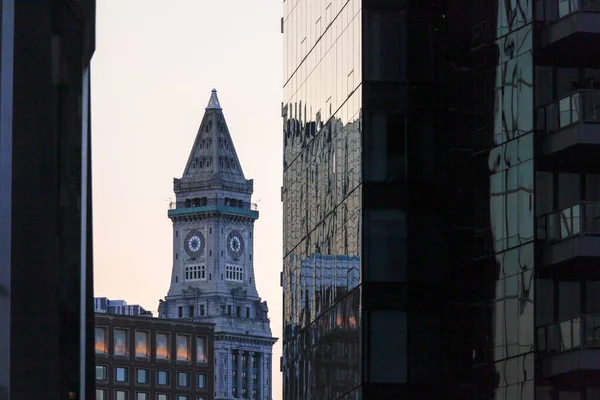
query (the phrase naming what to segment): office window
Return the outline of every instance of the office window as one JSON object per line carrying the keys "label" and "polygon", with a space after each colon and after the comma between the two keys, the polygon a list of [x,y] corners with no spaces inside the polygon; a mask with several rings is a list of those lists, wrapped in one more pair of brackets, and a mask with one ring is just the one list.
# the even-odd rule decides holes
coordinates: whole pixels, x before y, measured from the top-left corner
{"label": "office window", "polygon": [[205,374],[198,374],[197,378],[197,385],[199,389],[203,389],[206,388],[207,382],[207,375]]}
{"label": "office window", "polygon": [[178,395],[177,398],[177,400],[190,400],[190,397],[186,395]]}
{"label": "office window", "polygon": [[105,381],[107,378],[107,367],[105,366],[96,366],[96,380]]}
{"label": "office window", "polygon": [[96,327],[95,330],[95,352],[98,354],[107,354],[108,349],[107,332],[107,328],[101,327]]}
{"label": "office window", "polygon": [[96,400],[107,400],[108,398],[106,389],[96,389]]}
{"label": "office window", "polygon": [[116,390],[115,393],[115,400],[128,400],[128,391],[120,390]]}
{"label": "office window", "polygon": [[136,331],[135,334],[136,350],[135,348],[136,353],[136,357],[147,358],[149,357],[149,332],[145,331]]}
{"label": "office window", "polygon": [[170,345],[169,341],[170,335],[167,333],[156,333],[156,358],[159,359],[170,360]]}
{"label": "office window", "polygon": [[125,383],[128,382],[128,368],[126,367],[115,367],[115,382]]}
{"label": "office window", "polygon": [[149,393],[145,392],[137,392],[136,395],[136,400],[150,400]]}
{"label": "office window", "polygon": [[190,336],[185,335],[181,335],[177,334],[176,337],[176,342],[177,348],[176,359],[179,361],[191,361]]}
{"label": "office window", "polygon": [[190,387],[190,374],[187,372],[178,372],[177,375],[177,383],[178,387],[186,388]]}
{"label": "office window", "polygon": [[256,399],[258,398],[258,391],[257,389],[253,389],[253,398]]}
{"label": "office window", "polygon": [[258,382],[258,377],[257,373],[253,373],[252,376],[252,378],[253,384],[257,384]]}
{"label": "office window", "polygon": [[120,356],[129,356],[128,335],[128,330],[124,329],[120,329],[116,328],[114,331],[114,354]]}
{"label": "office window", "polygon": [[206,363],[207,361],[205,343],[206,345],[206,338],[204,337],[199,336],[196,338],[196,342],[197,362],[200,363]]}
{"label": "office window", "polygon": [[169,400],[170,396],[167,394],[157,394],[157,400]]}
{"label": "office window", "polygon": [[170,385],[170,372],[168,371],[162,370],[158,370],[157,373],[157,385],[165,386]]}
{"label": "office window", "polygon": [[149,369],[139,368],[137,368],[136,373],[136,383],[139,384],[149,384]]}
{"label": "office window", "polygon": [[206,280],[206,270],[205,265],[196,265],[194,266],[186,266],[185,271],[185,280],[187,281],[198,280]]}
{"label": "office window", "polygon": [[243,268],[240,266],[235,266],[227,265],[226,268],[226,280],[230,281],[243,282]]}

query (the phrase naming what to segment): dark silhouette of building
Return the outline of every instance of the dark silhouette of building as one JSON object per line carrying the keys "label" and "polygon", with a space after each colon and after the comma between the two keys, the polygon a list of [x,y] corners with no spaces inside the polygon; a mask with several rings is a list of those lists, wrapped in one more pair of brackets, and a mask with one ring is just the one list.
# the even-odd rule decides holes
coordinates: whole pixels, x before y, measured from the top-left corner
{"label": "dark silhouette of building", "polygon": [[[600,398],[600,256],[598,216],[600,212],[600,61],[600,2],[596,0],[393,1],[387,0],[314,2],[285,0],[282,30],[284,34],[283,177],[284,242],[283,247],[284,330],[282,367],[285,399],[454,399],[587,400]],[[358,260],[359,280],[319,279],[327,269],[348,276],[348,259]]]}
{"label": "dark silhouette of building", "polygon": [[0,30],[1,50],[0,73],[0,399],[91,399],[94,395],[94,321],[92,253],[92,219],[90,133],[90,62],[95,46],[95,1],[3,0],[0,4]]}
{"label": "dark silhouette of building", "polygon": [[129,316],[113,314],[95,313],[95,342],[96,364],[95,370],[96,390],[94,399],[99,400],[208,400],[214,398],[214,324],[155,318],[148,316]]}

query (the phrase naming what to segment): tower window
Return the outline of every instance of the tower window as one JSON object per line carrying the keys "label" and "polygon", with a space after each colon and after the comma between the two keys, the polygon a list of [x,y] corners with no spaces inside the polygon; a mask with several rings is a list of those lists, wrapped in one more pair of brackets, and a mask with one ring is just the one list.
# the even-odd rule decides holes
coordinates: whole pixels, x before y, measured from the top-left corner
{"label": "tower window", "polygon": [[237,318],[241,317],[241,308],[242,307],[238,306],[236,308],[236,317],[239,317]]}
{"label": "tower window", "polygon": [[249,254],[249,260],[252,260],[252,256],[253,255]]}
{"label": "tower window", "polygon": [[178,258],[178,253],[175,253],[176,261]]}
{"label": "tower window", "polygon": [[226,265],[226,280],[228,281],[243,282],[243,268],[239,266]]}
{"label": "tower window", "polygon": [[250,308],[248,307],[246,307],[246,318],[250,318]]}
{"label": "tower window", "polygon": [[186,273],[186,281],[200,280],[204,280],[206,279],[205,270],[205,266],[203,265],[197,265],[193,266],[186,266],[186,270],[185,275]]}
{"label": "tower window", "polygon": [[228,315],[231,316],[232,312],[232,306],[230,305],[227,306]]}
{"label": "tower window", "polygon": [[209,228],[209,234],[212,234],[212,228]]}
{"label": "tower window", "polygon": [[201,161],[203,160],[199,161],[199,168],[203,168],[203,161]]}

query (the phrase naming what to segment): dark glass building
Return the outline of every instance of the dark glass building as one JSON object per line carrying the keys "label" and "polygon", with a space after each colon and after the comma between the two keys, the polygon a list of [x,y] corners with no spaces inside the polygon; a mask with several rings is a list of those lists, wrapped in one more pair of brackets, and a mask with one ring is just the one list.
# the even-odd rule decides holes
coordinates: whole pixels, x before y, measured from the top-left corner
{"label": "dark glass building", "polygon": [[94,307],[93,298],[90,127],[90,61],[95,47],[95,2],[91,0],[37,0],[1,0],[0,5],[0,340],[0,399],[94,399]]}
{"label": "dark glass building", "polygon": [[285,399],[409,399],[596,400],[600,398],[600,224],[600,0],[429,0],[285,0],[282,27],[284,35],[284,170],[282,194],[284,214],[283,272],[284,312],[282,367]]}

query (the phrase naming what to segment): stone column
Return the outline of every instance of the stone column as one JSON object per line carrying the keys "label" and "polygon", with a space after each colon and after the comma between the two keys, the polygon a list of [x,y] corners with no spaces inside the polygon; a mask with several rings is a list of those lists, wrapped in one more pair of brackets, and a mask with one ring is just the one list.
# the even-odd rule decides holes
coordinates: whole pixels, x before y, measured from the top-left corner
{"label": "stone column", "polygon": [[262,362],[263,364],[262,357],[262,353],[256,351],[255,355],[257,368],[256,367],[257,373],[257,399],[261,399],[262,400],[264,397],[262,392],[263,378],[264,375],[262,369]]}
{"label": "stone column", "polygon": [[253,381],[252,376],[253,378],[253,361],[254,353],[252,352],[248,352],[247,363],[248,363],[247,368],[247,383],[248,399],[253,399]]}
{"label": "stone column", "polygon": [[242,369],[243,371],[242,364],[242,356],[243,352],[241,350],[237,350],[237,363],[236,367],[237,373],[237,383],[236,381],[237,387],[237,396],[235,397],[241,398],[242,396]]}

